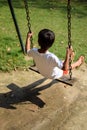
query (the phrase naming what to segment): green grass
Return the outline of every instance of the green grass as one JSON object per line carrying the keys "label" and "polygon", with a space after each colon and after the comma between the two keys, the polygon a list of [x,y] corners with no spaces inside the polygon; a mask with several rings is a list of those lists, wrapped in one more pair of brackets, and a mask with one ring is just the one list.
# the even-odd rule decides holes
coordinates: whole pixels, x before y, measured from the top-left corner
{"label": "green grass", "polygon": [[[56,36],[56,39],[54,44],[52,48],[50,48],[50,52],[51,51],[56,54],[56,55],[62,59],[64,58],[67,45],[67,1],[63,2],[63,0],[61,2],[57,0],[47,0],[49,1],[43,0],[34,0],[36,1],[30,0],[29,2],[30,18],[31,26],[33,33],[34,31],[33,40],[34,46],[37,46],[37,37],[39,30],[41,30],[43,28],[47,28],[51,29],[55,32]],[[26,61],[25,59],[25,55],[23,55],[17,35],[15,30],[14,23],[13,23],[11,15],[7,1],[3,0],[0,0],[0,70],[3,71],[8,71],[16,69],[16,68],[21,69],[28,67],[28,65],[32,64],[32,61]],[[76,60],[80,55],[84,55],[86,63],[87,63],[87,42],[86,44],[87,38],[87,2],[72,2],[72,45],[76,53]],[[25,12],[23,0],[18,0],[20,1],[14,0],[13,3],[14,8],[16,16],[20,30],[24,44],[26,40],[26,35],[28,31],[27,25],[26,14]]]}

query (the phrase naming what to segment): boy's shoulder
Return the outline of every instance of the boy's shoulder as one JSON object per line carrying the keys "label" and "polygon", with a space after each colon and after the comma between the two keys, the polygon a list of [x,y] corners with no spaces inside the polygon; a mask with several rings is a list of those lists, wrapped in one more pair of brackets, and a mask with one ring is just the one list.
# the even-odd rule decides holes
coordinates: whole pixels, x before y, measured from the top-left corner
{"label": "boy's shoulder", "polygon": [[55,54],[49,51],[47,51],[47,54],[53,56],[57,56]]}
{"label": "boy's shoulder", "polygon": [[30,50],[36,51],[39,49],[37,48],[33,47],[35,48],[33,48]]}
{"label": "boy's shoulder", "polygon": [[47,53],[49,56],[50,57],[55,58],[53,59],[59,58],[53,53],[48,51]]}

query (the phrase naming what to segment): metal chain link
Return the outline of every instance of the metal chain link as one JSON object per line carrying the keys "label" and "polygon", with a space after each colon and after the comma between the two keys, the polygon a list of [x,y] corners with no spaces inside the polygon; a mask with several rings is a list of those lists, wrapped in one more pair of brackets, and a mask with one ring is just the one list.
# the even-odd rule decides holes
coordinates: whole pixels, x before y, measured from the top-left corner
{"label": "metal chain link", "polygon": [[[68,46],[70,49],[72,45],[71,42],[71,7],[70,0],[68,0],[67,8],[67,12],[68,22]],[[69,61],[69,75],[71,80],[72,78],[72,69],[71,65],[72,61],[71,59],[71,55],[70,54]]]}
{"label": "metal chain link", "polygon": [[[27,0],[24,0],[24,3],[26,11],[26,18],[28,23],[27,24],[30,34],[31,32],[31,27],[30,18],[29,13],[30,15],[28,4]],[[30,41],[31,39],[31,48],[33,48],[33,38],[31,37]]]}

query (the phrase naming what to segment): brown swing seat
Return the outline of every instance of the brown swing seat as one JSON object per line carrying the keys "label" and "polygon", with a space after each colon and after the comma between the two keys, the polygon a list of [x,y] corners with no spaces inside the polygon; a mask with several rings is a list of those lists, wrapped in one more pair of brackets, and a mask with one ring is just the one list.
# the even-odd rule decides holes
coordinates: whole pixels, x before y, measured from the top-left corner
{"label": "brown swing seat", "polygon": [[[68,85],[73,86],[75,82],[77,79],[75,78],[70,79],[68,76],[62,76],[62,77],[58,79],[54,79],[57,81]],[[39,74],[40,74],[40,73],[36,67],[37,66],[33,66],[29,67],[29,69]]]}

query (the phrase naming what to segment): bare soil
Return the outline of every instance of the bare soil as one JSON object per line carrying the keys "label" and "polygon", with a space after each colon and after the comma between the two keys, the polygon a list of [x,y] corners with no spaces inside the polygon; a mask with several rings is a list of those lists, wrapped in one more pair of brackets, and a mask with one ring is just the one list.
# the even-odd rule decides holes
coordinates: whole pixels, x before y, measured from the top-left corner
{"label": "bare soil", "polygon": [[73,70],[73,77],[76,77],[76,81],[73,86],[71,86],[55,81],[49,80],[51,79],[46,79],[42,76],[41,75],[31,71],[32,70],[24,71],[13,71],[9,73],[0,73],[0,130],[87,130],[87,78],[87,65],[84,63],[80,68]]}

